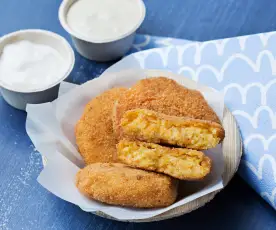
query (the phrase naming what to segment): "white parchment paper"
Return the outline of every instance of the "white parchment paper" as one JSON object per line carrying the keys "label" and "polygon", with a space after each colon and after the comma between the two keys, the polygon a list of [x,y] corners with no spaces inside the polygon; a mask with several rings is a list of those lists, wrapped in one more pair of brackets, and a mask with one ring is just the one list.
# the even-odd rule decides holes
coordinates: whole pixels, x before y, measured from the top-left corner
{"label": "white parchment paper", "polygon": [[[212,158],[213,162],[212,172],[203,181],[197,182],[180,182],[179,198],[176,203],[166,208],[158,209],[136,209],[113,206],[101,203],[87,198],[79,193],[75,185],[75,176],[78,170],[84,166],[82,159],[77,149],[75,141],[74,128],[76,123],[80,117],[86,104],[93,98],[107,89],[118,86],[130,87],[138,80],[154,75],[154,71],[136,70],[127,70],[114,73],[107,72],[102,76],[86,83],[80,86],[75,86],[64,84],[61,86],[61,90],[59,98],[53,102],[37,105],[27,105],[27,113],[26,130],[38,151],[47,158],[47,164],[38,177],[38,182],[49,191],[62,199],[80,206],[84,210],[90,212],[100,211],[117,219],[124,220],[144,219],[152,217],[174,208],[180,206],[207,194],[223,188],[221,176],[223,171],[223,161],[222,150],[220,145],[216,148],[205,152]],[[223,97],[220,93],[203,92],[204,96],[210,105],[222,120],[224,106]],[[171,76],[165,71],[163,75],[173,78],[181,84],[186,85],[183,76],[175,75]],[[197,88],[204,92],[204,86],[203,88],[193,83],[187,87]],[[156,71],[156,76],[160,76],[160,71]]]}

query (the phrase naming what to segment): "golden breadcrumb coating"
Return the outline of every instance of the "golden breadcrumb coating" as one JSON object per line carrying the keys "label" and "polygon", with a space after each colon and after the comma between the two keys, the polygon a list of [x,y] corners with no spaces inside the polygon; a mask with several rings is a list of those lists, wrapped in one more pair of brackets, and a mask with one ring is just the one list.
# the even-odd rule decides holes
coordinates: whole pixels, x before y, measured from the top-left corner
{"label": "golden breadcrumb coating", "polygon": [[75,129],[76,141],[80,153],[84,160],[86,164],[89,164],[97,162],[113,162],[113,156],[116,151],[116,142],[115,138],[113,134],[112,119],[112,112],[115,100],[127,89],[121,88],[114,88],[109,90],[108,90],[91,100],[86,106],[83,114],[81,118],[76,125]]}
{"label": "golden breadcrumb coating", "polygon": [[171,116],[145,109],[133,109],[135,110],[130,110],[124,113],[121,123],[120,135],[124,138],[143,141],[147,142],[167,144],[194,149],[201,150],[213,148],[223,140],[225,133],[223,128],[220,124],[210,121],[181,117]]}
{"label": "golden breadcrumb coating", "polygon": [[210,173],[211,167],[211,159],[202,152],[194,150],[181,148],[170,148],[151,143],[142,142],[125,140],[121,140],[117,145],[117,158],[119,162],[124,163],[130,166],[147,170],[163,173],[182,180],[196,180],[204,178],[208,174]]}
{"label": "golden breadcrumb coating", "polygon": [[[114,123],[114,130],[116,135],[120,135],[119,126],[121,119],[126,111],[138,108],[143,109],[148,109],[168,115],[186,117],[197,119],[213,121],[213,122],[220,123],[219,118],[208,104],[200,92],[196,90],[191,90],[179,85],[176,81],[163,77],[156,77],[154,78],[149,78],[138,81],[132,88],[123,93],[115,104],[113,121]],[[118,136],[118,140],[123,137]]]}
{"label": "golden breadcrumb coating", "polygon": [[131,168],[125,165],[117,163],[95,163],[90,165],[89,165],[79,171],[76,176],[76,185],[80,192],[88,197],[108,204],[132,207],[141,208],[155,208],[169,206],[176,200],[177,194],[177,181],[165,175],[159,174],[138,169]]}

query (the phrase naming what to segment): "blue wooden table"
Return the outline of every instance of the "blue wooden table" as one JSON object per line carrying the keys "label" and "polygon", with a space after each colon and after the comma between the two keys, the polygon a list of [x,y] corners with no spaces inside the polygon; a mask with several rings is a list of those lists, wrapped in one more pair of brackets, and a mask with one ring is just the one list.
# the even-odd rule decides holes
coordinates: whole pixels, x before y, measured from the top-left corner
{"label": "blue wooden table", "polygon": [[[181,217],[156,223],[140,224],[124,223],[107,220],[84,212],[77,207],[59,199],[42,188],[35,180],[42,168],[41,159],[28,137],[25,130],[25,124],[26,114],[8,106],[0,95],[0,230],[9,229],[94,229],[159,229],[159,230],[172,228],[179,229],[209,229],[276,230],[276,212],[267,204],[236,175],[231,182],[214,200],[201,209]],[[151,0],[145,0],[147,11],[146,20],[138,32],[146,34],[175,37],[201,41],[226,37],[276,30],[276,4],[274,0],[245,0],[241,1],[227,0],[173,0],[169,1]],[[0,36],[19,29],[32,28],[38,28],[47,29],[58,33],[69,39],[68,35],[61,27],[58,21],[57,14],[60,0],[0,0]],[[102,73],[111,63],[96,63],[88,61],[76,54],[76,65],[69,81],[76,83],[82,83]]]}

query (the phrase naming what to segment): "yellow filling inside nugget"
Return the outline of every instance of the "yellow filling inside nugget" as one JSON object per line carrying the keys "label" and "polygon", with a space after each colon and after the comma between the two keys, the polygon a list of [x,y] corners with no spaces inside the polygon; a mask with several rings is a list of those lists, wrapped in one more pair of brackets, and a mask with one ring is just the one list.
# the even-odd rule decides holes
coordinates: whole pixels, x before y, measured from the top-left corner
{"label": "yellow filling inside nugget", "polygon": [[186,180],[195,180],[203,178],[210,172],[211,166],[211,160],[202,152],[194,150],[189,149],[177,148],[170,148],[162,146],[155,144],[135,141],[121,140],[117,146],[117,157],[119,161],[128,165],[135,167],[158,172],[164,173],[176,178]]}
{"label": "yellow filling inside nugget", "polygon": [[143,109],[134,109],[126,112],[121,121],[123,136],[134,138],[142,141],[158,143],[164,143],[184,147],[196,149],[207,149],[215,147],[224,137],[224,131],[221,125],[213,122],[187,118],[173,117]]}

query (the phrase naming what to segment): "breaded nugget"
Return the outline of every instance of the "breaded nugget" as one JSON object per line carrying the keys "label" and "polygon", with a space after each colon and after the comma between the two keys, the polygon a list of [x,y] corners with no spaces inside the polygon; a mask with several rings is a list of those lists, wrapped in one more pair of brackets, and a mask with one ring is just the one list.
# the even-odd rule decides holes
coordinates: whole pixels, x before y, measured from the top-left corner
{"label": "breaded nugget", "polygon": [[121,126],[120,132],[122,132],[120,136],[124,138],[149,142],[167,144],[200,150],[208,149],[214,147],[223,140],[225,133],[223,127],[219,124],[214,122],[184,117],[171,116],[145,109],[133,109],[135,110],[130,110],[124,113],[120,126]]}
{"label": "breaded nugget", "polygon": [[177,181],[165,175],[159,174],[138,169],[131,168],[125,165],[117,163],[96,163],[89,165],[79,171],[76,176],[76,185],[79,191],[90,198],[106,203],[114,205],[126,206],[140,208],[153,208],[169,206],[176,200],[177,194]]}
{"label": "breaded nugget", "polygon": [[116,151],[116,142],[115,138],[113,134],[112,119],[112,112],[114,105],[115,100],[127,89],[121,88],[113,88],[103,93],[90,101],[86,106],[83,114],[81,118],[76,125],[75,132],[76,137],[76,141],[79,151],[85,162],[87,164],[98,162],[113,162],[113,156]]}
{"label": "breaded nugget", "polygon": [[[196,119],[207,120],[220,123],[219,119],[215,113],[205,100],[201,93],[198,91],[188,89],[180,85],[176,81],[163,77],[152,78],[144,79],[138,82],[130,89],[122,93],[115,105],[113,121],[115,134],[119,136],[119,124],[124,113],[129,110],[138,108],[151,110],[169,115],[175,116],[188,117]],[[122,138],[118,136],[118,140]]]}
{"label": "breaded nugget", "polygon": [[210,172],[211,168],[211,159],[202,152],[194,150],[181,148],[170,148],[151,143],[142,142],[125,140],[121,140],[117,146],[117,158],[119,162],[124,163],[130,166],[147,170],[163,173],[182,180],[198,180],[204,178]]}

